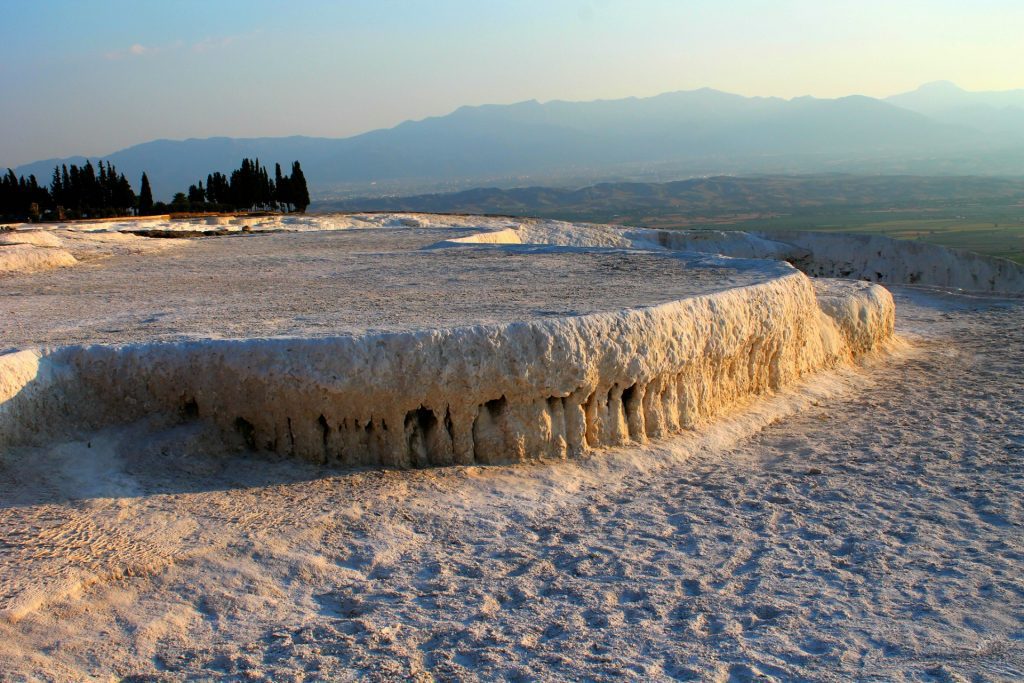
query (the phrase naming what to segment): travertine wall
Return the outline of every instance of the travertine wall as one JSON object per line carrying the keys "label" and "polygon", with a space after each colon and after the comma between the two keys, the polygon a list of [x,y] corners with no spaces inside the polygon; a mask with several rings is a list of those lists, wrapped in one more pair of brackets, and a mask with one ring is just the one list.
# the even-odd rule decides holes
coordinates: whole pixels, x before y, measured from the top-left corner
{"label": "travertine wall", "polygon": [[885,342],[893,334],[894,308],[890,294],[880,286],[861,283],[832,283],[819,299],[813,282],[794,269],[762,283],[646,308],[533,322],[319,339],[211,340],[166,344],[72,347],[0,355],[0,445],[35,441],[80,428],[103,427],[158,414],[169,420],[202,419],[214,424],[228,444],[330,463],[397,467],[508,462],[577,456],[591,448],[646,440],[700,425],[742,398],[776,389],[812,372],[844,362]]}
{"label": "travertine wall", "polygon": [[1024,266],[1008,260],[916,241],[894,239],[879,235],[780,231],[761,234],[765,238],[781,241],[806,251],[805,255],[788,260],[809,275],[836,278],[850,278],[879,282],[913,284],[986,292],[1011,293],[1024,293]]}

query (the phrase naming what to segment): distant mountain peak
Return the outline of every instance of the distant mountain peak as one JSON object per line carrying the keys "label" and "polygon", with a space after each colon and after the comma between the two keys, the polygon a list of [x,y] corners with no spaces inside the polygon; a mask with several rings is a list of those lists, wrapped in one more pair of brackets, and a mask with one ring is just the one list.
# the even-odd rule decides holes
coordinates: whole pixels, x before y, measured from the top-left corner
{"label": "distant mountain peak", "polygon": [[966,93],[967,91],[951,81],[945,80],[938,80],[923,84],[915,92],[948,93]]}

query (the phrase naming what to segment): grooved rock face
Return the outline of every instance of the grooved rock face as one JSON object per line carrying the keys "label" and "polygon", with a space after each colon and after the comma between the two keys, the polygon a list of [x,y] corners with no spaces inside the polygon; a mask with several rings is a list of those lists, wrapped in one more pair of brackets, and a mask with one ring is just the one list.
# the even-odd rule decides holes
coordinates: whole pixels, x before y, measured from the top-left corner
{"label": "grooved rock face", "polygon": [[841,283],[821,289],[787,263],[773,260],[741,259],[666,249],[645,239],[633,243],[617,228],[546,223],[518,227],[460,217],[426,226],[419,217],[392,217],[379,226],[286,234],[249,231],[198,240],[134,237],[177,245],[145,254],[111,251],[74,268],[5,279],[3,304],[10,312],[3,343],[25,351],[0,355],[0,442],[21,443],[45,439],[62,430],[105,427],[146,417],[201,422],[215,429],[223,445],[351,466],[411,467],[567,458],[597,447],[639,442],[698,426],[746,397],[773,391],[809,373],[844,362],[885,342],[893,334],[893,298],[877,284]]}

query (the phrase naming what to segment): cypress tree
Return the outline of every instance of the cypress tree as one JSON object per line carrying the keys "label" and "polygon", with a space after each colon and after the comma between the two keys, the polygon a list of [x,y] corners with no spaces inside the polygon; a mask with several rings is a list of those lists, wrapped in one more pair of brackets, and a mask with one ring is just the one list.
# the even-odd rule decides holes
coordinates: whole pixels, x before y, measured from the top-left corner
{"label": "cypress tree", "polygon": [[95,199],[97,200],[94,204],[94,208],[104,208],[108,206],[111,198],[109,191],[109,180],[107,168],[101,159],[98,163],[98,186]]}
{"label": "cypress tree", "polygon": [[139,207],[139,215],[150,215],[153,211],[153,197],[149,181],[145,172],[142,173],[141,184],[138,203]]}
{"label": "cypress tree", "polygon": [[80,179],[82,183],[82,195],[81,197],[83,209],[87,210],[97,207],[102,206],[103,203],[95,168],[91,163],[91,160],[87,160],[85,164],[80,170]]}
{"label": "cypress tree", "polygon": [[51,184],[51,194],[54,202],[58,205],[62,205],[64,201],[64,188],[59,167],[55,166]]}
{"label": "cypress tree", "polygon": [[283,180],[280,163],[275,163],[274,194],[274,200],[280,210],[282,204],[284,203],[282,199]]}
{"label": "cypress tree", "polygon": [[206,193],[203,187],[202,181],[199,181],[198,185],[191,185],[188,190],[188,202],[194,206],[192,207],[196,209],[195,205],[200,205],[206,202]]}
{"label": "cypress tree", "polygon": [[299,162],[297,160],[293,162],[291,175],[288,182],[291,196],[291,203],[295,205],[297,212],[304,213],[310,202],[307,184]]}
{"label": "cypress tree", "polygon": [[61,204],[67,208],[72,206],[74,202],[70,178],[67,166],[66,164],[62,164],[61,180],[62,194]]}
{"label": "cypress tree", "polygon": [[117,180],[115,192],[116,199],[115,204],[122,214],[127,213],[136,205],[136,198],[129,182],[122,172]]}

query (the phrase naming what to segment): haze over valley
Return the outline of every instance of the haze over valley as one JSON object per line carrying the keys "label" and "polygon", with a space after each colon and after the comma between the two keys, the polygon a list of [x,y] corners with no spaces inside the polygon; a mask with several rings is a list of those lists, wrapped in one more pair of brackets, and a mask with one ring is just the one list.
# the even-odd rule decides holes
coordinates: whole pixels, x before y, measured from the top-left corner
{"label": "haze over valley", "polygon": [[[912,92],[881,99],[853,95],[836,99],[745,97],[710,89],[674,92],[653,97],[584,102],[557,101],[463,107],[447,115],[418,120],[346,138],[228,138],[157,140],[115,151],[103,157],[134,178],[147,171],[156,197],[163,200],[214,169],[230,169],[243,157],[259,158],[263,163],[301,159],[309,177],[314,200],[458,190],[485,185],[504,187],[544,185],[574,188],[607,180],[662,182],[696,176],[728,174],[829,172],[940,175],[1024,175],[1024,91],[969,92],[947,82],[936,82]],[[14,169],[20,175],[34,174],[41,180],[48,179],[55,165],[85,162],[85,157],[40,160]]]}

